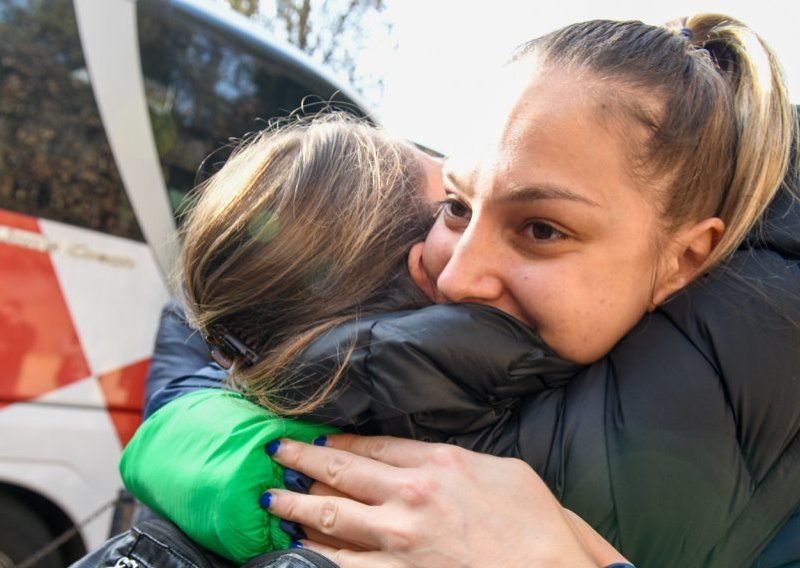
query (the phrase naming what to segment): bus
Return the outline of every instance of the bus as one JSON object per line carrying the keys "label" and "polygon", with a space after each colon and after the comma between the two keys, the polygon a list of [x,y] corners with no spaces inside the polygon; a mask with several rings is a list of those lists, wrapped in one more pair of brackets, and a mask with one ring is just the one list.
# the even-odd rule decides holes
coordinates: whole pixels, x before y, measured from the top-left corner
{"label": "bus", "polygon": [[178,249],[176,232],[189,190],[222,164],[233,142],[250,132],[262,129],[271,117],[287,115],[302,105],[351,110],[366,117],[366,108],[357,96],[293,48],[272,41],[251,21],[208,0],[0,0],[0,403],[0,568],[25,563],[41,567],[64,567],[108,538],[121,486],[117,465],[121,450],[140,422],[143,388],[162,306],[170,296],[170,280]]}

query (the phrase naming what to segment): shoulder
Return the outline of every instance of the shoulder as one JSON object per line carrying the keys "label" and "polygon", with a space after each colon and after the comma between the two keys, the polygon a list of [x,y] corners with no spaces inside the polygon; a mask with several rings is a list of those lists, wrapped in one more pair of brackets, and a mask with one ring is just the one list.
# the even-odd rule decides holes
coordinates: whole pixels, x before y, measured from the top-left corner
{"label": "shoulder", "polygon": [[[614,396],[613,408],[622,409],[627,424],[637,424],[637,432],[625,427],[623,436],[615,436],[616,442],[636,440],[645,449],[656,436],[669,446],[681,449],[688,461],[736,464],[740,474],[757,484],[771,475],[775,465],[787,454],[790,443],[800,432],[800,384],[797,380],[800,358],[800,264],[771,249],[738,251],[729,263],[701,282],[695,284],[644,320],[608,357]],[[699,441],[694,447],[689,440]]]}
{"label": "shoulder", "polygon": [[787,376],[787,370],[800,364],[800,294],[800,263],[772,250],[762,249],[747,249],[737,252],[730,260],[707,277],[695,283],[670,301],[660,311],[682,335],[681,342],[700,350],[727,381],[754,383],[752,375],[766,373],[778,380]]}
{"label": "shoulder", "polygon": [[800,386],[795,379],[800,362],[800,264],[773,250],[748,248],[737,252],[731,260],[707,277],[694,283],[646,318],[614,348],[608,357],[615,379],[637,392],[640,388],[669,390],[671,398],[680,398],[680,391],[703,397],[725,402],[737,423],[749,416],[762,416],[770,406],[800,407]]}

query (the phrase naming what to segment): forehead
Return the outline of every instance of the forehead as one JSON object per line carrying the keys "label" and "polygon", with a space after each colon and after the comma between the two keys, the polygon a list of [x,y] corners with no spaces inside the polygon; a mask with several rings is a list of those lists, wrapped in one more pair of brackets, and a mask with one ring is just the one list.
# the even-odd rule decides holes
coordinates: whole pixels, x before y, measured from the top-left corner
{"label": "forehead", "polygon": [[442,169],[443,163],[441,158],[432,156],[412,146],[414,154],[421,166],[424,174],[422,180],[422,184],[419,189],[423,198],[433,203],[440,201],[446,197],[443,186]]}
{"label": "forehead", "polygon": [[[584,74],[521,67],[504,87],[514,90],[493,113],[498,117],[495,128],[487,130],[486,143],[448,161],[445,169],[471,192],[478,192],[484,197],[528,187],[559,187],[580,194],[602,205],[610,205],[618,196],[618,191],[640,189],[631,169],[631,140],[643,136],[640,128],[631,123],[629,128],[611,116],[606,117],[609,87]],[[525,75],[525,81],[519,81],[519,75]]]}

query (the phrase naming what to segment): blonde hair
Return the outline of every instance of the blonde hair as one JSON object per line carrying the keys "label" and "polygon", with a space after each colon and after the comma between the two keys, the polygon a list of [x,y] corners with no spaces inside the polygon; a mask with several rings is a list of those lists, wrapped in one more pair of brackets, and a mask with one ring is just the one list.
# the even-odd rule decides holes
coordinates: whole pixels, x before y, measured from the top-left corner
{"label": "blonde hair", "polygon": [[408,248],[425,238],[433,216],[422,200],[420,189],[425,172],[410,146],[369,125],[340,113],[296,122],[263,132],[240,147],[215,176],[200,189],[200,197],[184,224],[181,269],[183,300],[192,321],[205,336],[232,335],[259,358],[252,366],[235,357],[230,375],[234,384],[261,405],[284,416],[305,413],[319,405],[331,393],[345,365],[307,400],[292,401],[292,362],[316,338],[336,325],[369,313],[412,308],[430,303],[412,282],[407,267]]}
{"label": "blonde hair", "polygon": [[[544,65],[586,72],[613,89],[602,109],[613,116],[615,110],[645,126],[650,136],[634,160],[634,171],[645,180],[667,180],[669,188],[660,195],[661,214],[669,231],[686,223],[718,215],[727,227],[719,242],[698,273],[708,272],[731,255],[754,227],[781,186],[793,156],[793,141],[798,137],[795,108],[789,101],[781,70],[773,52],[760,37],[742,23],[725,15],[702,14],[661,27],[636,22],[590,21],[568,26],[522,46],[513,61],[518,61],[533,53]],[[656,101],[655,109],[641,101]]]}

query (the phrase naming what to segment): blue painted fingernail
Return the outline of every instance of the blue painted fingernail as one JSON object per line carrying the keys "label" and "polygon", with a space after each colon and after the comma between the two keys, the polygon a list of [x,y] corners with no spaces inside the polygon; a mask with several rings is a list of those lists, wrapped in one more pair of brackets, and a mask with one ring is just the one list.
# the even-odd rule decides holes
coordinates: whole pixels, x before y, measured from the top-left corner
{"label": "blue painted fingernail", "polygon": [[304,548],[304,546],[299,541],[293,540],[292,540],[290,544],[290,548],[294,549],[295,548]]}
{"label": "blue painted fingernail", "polygon": [[280,446],[280,440],[274,440],[265,445],[265,451],[269,456],[273,456],[278,450]]}
{"label": "blue painted fingernail", "polygon": [[267,510],[270,506],[272,498],[272,494],[268,492],[264,492],[259,498],[259,505],[263,508]]}
{"label": "blue painted fingernail", "polygon": [[307,537],[301,527],[296,523],[291,521],[281,520],[279,524],[280,529],[282,530],[292,538],[292,540],[297,541]]}
{"label": "blue painted fingernail", "polygon": [[297,471],[290,469],[285,469],[284,472],[283,478],[286,488],[296,492],[308,493],[312,484],[315,483],[313,479],[306,475]]}
{"label": "blue painted fingernail", "polygon": [[313,439],[312,444],[318,446],[325,446],[327,442],[327,436],[323,435],[322,435]]}

